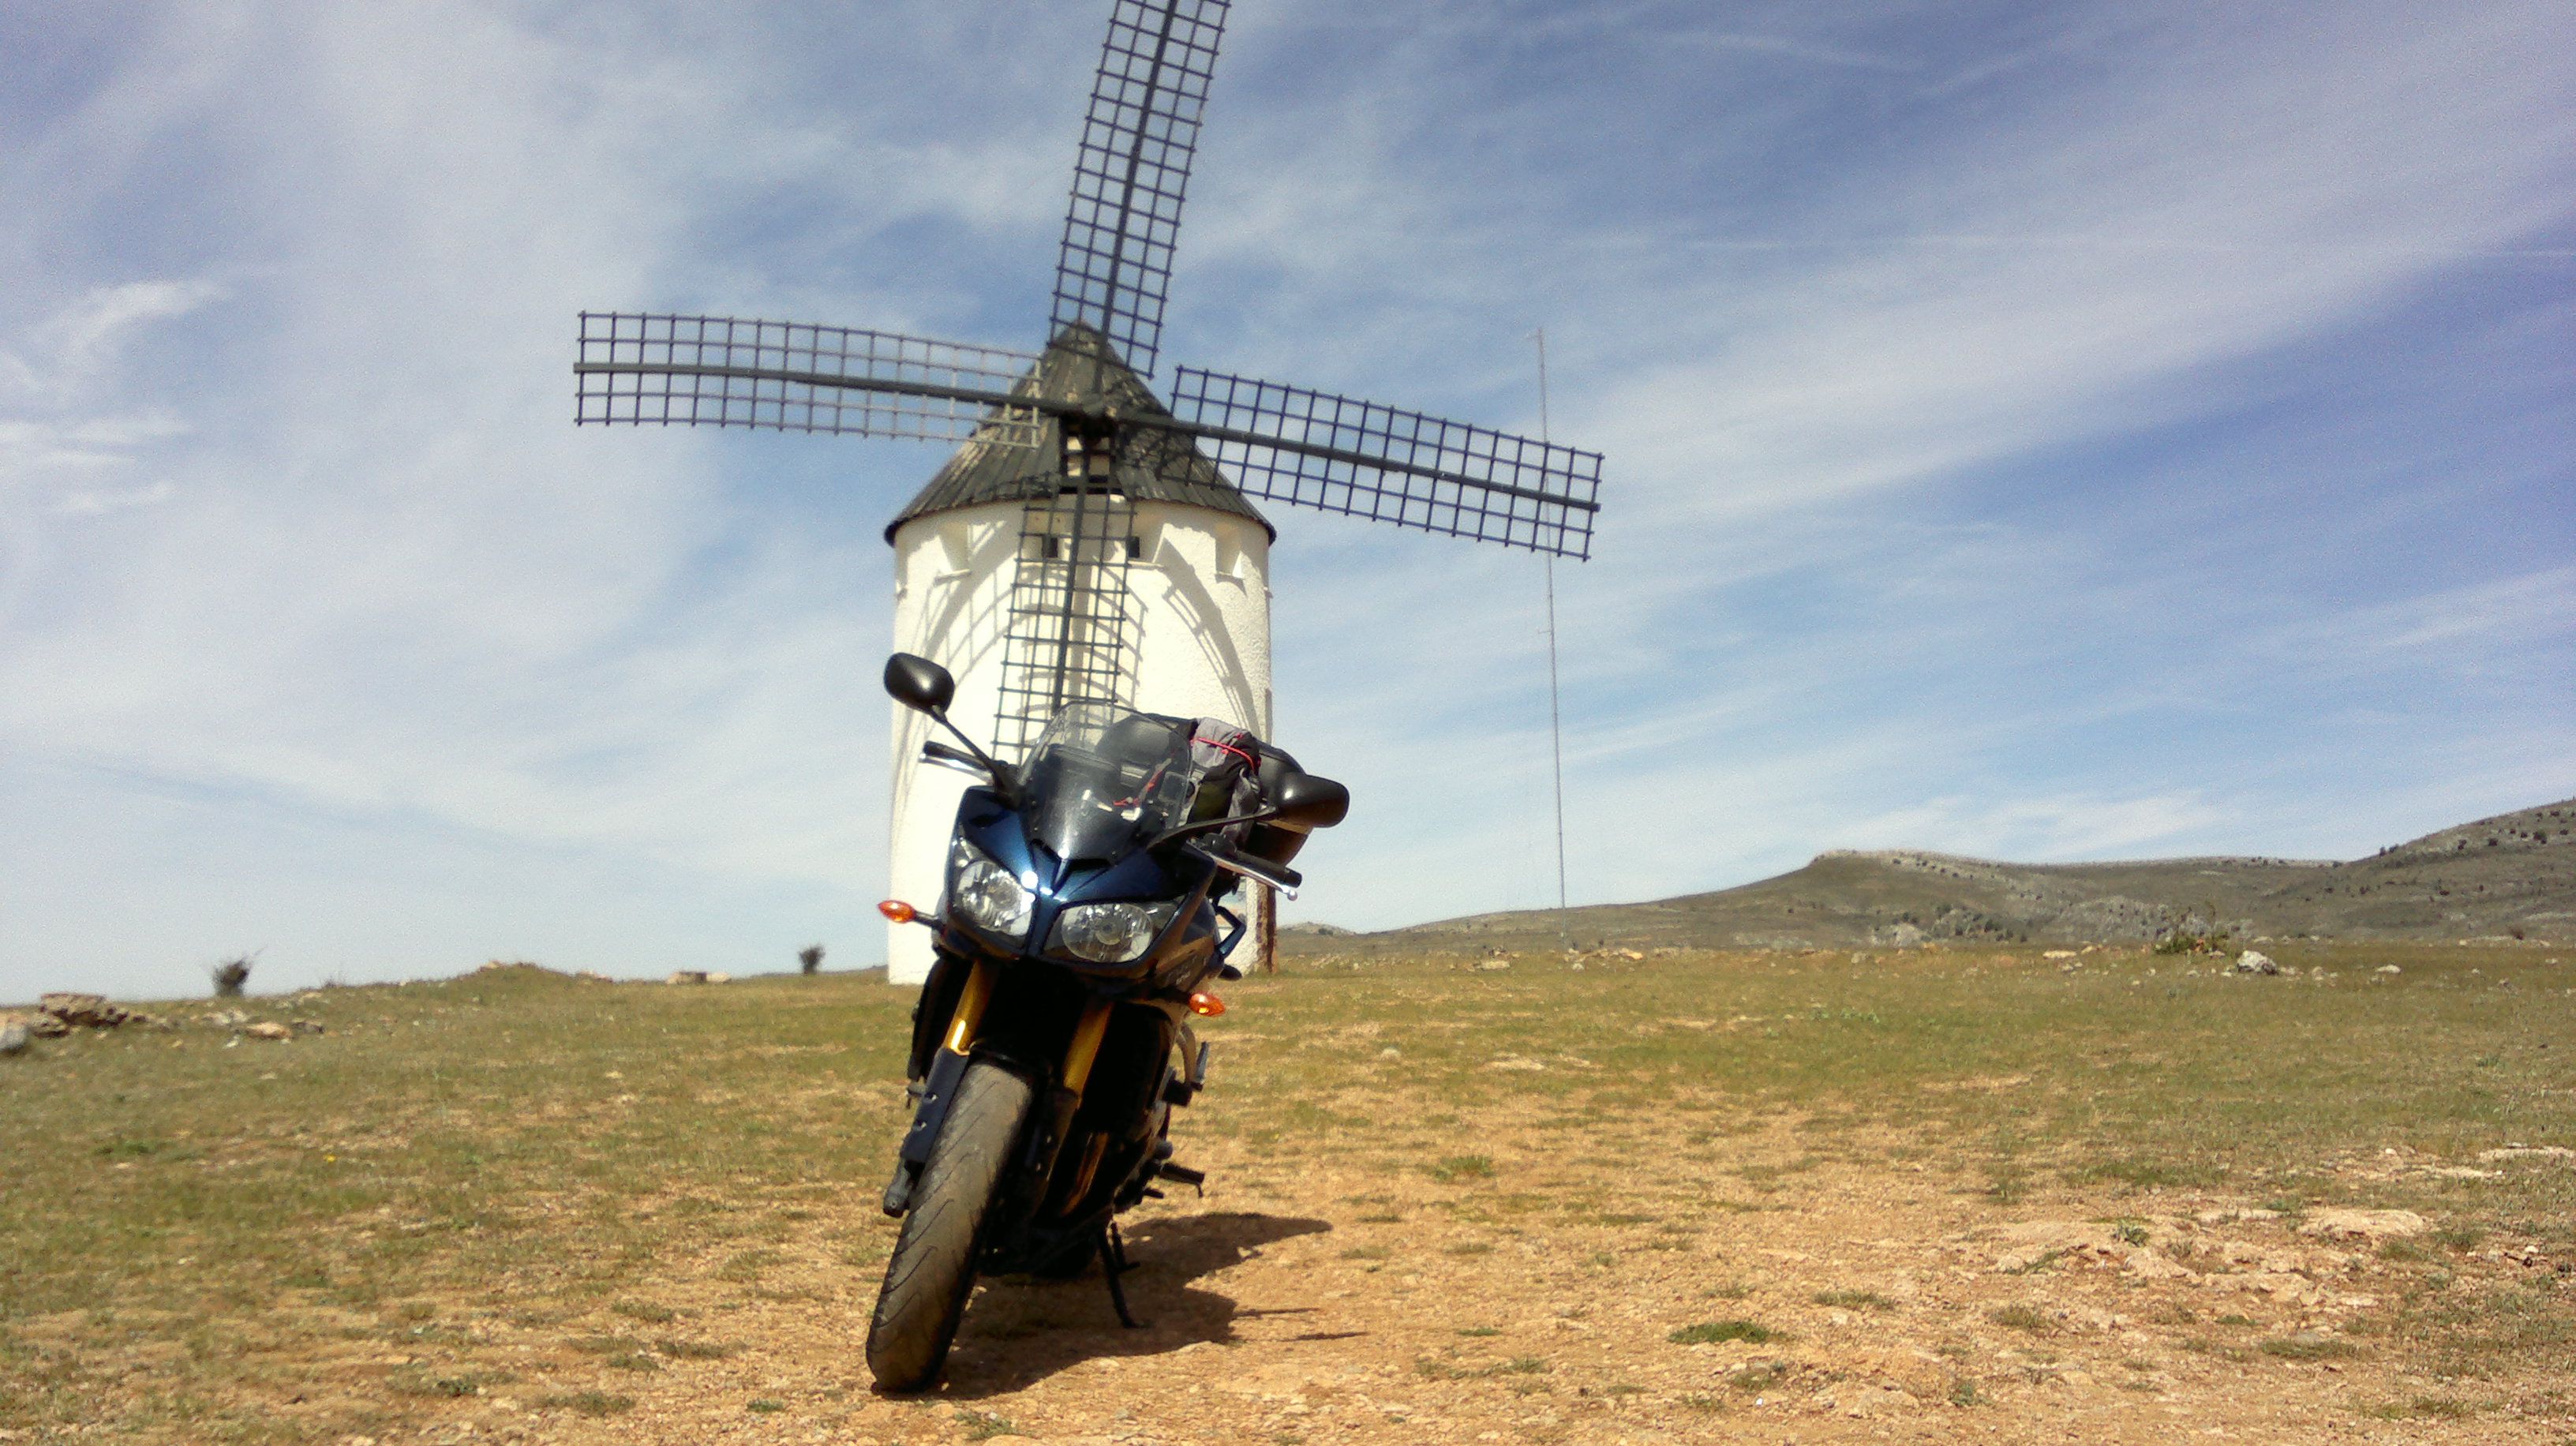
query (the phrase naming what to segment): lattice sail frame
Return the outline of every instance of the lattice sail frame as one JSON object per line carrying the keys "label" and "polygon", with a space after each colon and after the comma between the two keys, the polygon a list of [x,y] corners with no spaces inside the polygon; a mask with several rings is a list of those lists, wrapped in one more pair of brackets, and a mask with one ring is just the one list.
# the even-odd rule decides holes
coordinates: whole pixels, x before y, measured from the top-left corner
{"label": "lattice sail frame", "polygon": [[576,423],[711,425],[961,442],[977,436],[1035,444],[1040,414],[1009,396],[1038,358],[1033,354],[871,330],[722,317],[583,312],[580,317]]}
{"label": "lattice sail frame", "polygon": [[1149,376],[1155,364],[1179,221],[1229,0],[1115,0],[1082,136],[1062,244],[1052,318],[1055,330],[1085,324],[1109,338],[1126,363]]}
{"label": "lattice sail frame", "polygon": [[1189,367],[1177,368],[1170,414],[1155,406],[1109,418],[1096,398],[1046,397],[1035,392],[1038,355],[884,332],[757,320],[654,314],[584,313],[576,381],[578,423],[709,425],[1028,445],[1041,444],[1047,416],[1105,422],[1137,436],[1139,460],[1176,478],[1191,476],[1196,442],[1246,496],[1571,558],[1588,558],[1600,483],[1601,454],[1326,392]]}
{"label": "lattice sail frame", "polygon": [[1251,496],[1438,533],[1580,559],[1587,558],[1600,487],[1601,454],[1325,392],[1183,366],[1176,370],[1171,399],[1181,430],[1209,446],[1219,467],[1238,489]]}

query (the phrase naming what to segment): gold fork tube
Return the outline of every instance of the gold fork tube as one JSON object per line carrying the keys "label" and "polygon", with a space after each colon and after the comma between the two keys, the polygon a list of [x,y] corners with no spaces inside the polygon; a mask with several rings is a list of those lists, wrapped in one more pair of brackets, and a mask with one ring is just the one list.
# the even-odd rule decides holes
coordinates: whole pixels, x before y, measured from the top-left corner
{"label": "gold fork tube", "polygon": [[990,998],[995,966],[987,961],[978,961],[972,966],[969,977],[961,990],[944,1045],[949,1052],[960,1055],[967,1054],[977,1036],[982,1015]]}
{"label": "gold fork tube", "polygon": [[1109,1001],[1096,999],[1086,1004],[1084,1013],[1077,1023],[1067,1055],[1063,1078],[1065,1087],[1078,1095],[1084,1088],[1104,1038],[1112,1007]]}

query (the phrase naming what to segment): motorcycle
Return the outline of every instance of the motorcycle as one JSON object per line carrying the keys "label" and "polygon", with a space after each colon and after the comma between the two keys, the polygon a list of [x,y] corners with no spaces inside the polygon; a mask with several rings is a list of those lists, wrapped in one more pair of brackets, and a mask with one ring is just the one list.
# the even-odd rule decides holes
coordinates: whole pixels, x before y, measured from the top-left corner
{"label": "motorcycle", "polygon": [[935,662],[898,652],[884,670],[888,694],[942,726],[962,747],[932,739],[920,759],[979,777],[960,800],[941,903],[935,912],[888,900],[887,917],[933,929],[936,957],[914,1012],[908,1075],[915,1111],[881,1204],[902,1222],[870,1323],[865,1354],[880,1389],[923,1389],[942,1369],[978,1275],[1023,1273],[1069,1279],[1099,1259],[1119,1321],[1135,1326],[1119,1277],[1130,1266],[1115,1217],[1160,1193],[1159,1181],[1198,1187],[1204,1175],[1174,1162],[1169,1118],[1206,1086],[1210,1051],[1193,1034],[1192,1019],[1223,1012],[1208,982],[1242,977],[1228,959],[1247,927],[1224,897],[1246,878],[1293,896],[1302,879],[1288,864],[1309,833],[1345,817],[1348,791],[1231,726],[1079,701],[1062,708],[1018,766],[1001,765],[947,719],[955,681]]}

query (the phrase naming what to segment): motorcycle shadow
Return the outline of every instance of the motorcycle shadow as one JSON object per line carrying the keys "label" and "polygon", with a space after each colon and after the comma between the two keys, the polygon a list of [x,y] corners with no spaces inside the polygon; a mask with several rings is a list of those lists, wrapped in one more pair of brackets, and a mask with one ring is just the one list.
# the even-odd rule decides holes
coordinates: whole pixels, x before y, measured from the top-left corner
{"label": "motorcycle shadow", "polygon": [[[1235,1322],[1247,1314],[1231,1298],[1191,1283],[1241,1262],[1265,1244],[1331,1229],[1327,1221],[1242,1212],[1224,1212],[1136,1221],[1123,1234],[1133,1269],[1122,1279],[1140,1329],[1119,1325],[1097,1262],[1069,1281],[1008,1277],[983,1283],[968,1309],[947,1366],[944,1396],[974,1400],[1020,1390],[1084,1360],[1164,1354],[1195,1344],[1232,1342]],[[1290,1314],[1303,1308],[1261,1313]]]}

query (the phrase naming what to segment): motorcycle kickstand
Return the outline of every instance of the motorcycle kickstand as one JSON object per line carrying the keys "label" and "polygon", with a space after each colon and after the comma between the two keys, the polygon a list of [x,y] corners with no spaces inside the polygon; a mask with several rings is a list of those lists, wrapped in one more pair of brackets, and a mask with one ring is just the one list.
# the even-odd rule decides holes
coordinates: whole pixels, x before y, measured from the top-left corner
{"label": "motorcycle kickstand", "polygon": [[1127,1258],[1117,1225],[1114,1221],[1105,1225],[1099,1238],[1098,1249],[1113,1306],[1123,1327],[1133,1329],[1144,1327],[1131,1313],[1121,1282],[1121,1276],[1136,1266]]}

